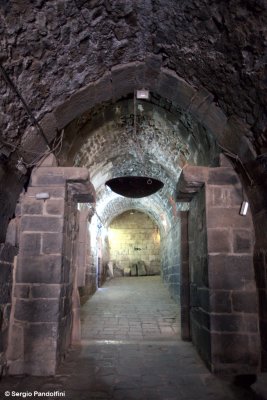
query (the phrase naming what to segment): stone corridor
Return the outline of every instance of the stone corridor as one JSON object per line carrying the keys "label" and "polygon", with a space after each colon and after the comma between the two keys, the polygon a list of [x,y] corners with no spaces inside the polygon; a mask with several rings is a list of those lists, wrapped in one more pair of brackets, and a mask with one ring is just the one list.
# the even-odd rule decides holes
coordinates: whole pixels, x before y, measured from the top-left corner
{"label": "stone corridor", "polygon": [[104,287],[99,289],[95,295],[84,306],[82,310],[82,338],[86,340],[90,339],[99,340],[127,340],[174,339],[178,338],[180,320],[179,315],[179,307],[170,299],[167,291],[163,286],[159,276],[145,277],[117,278],[106,283]]}
{"label": "stone corridor", "polygon": [[[144,277],[142,278],[118,278],[107,282],[82,308],[82,341],[80,345],[73,346],[55,377],[42,378],[25,376],[3,378],[0,385],[1,399],[14,398],[23,398],[23,393],[46,393],[45,399],[88,400],[248,400],[267,400],[267,374],[260,375],[257,382],[249,390],[232,385],[227,379],[218,378],[210,373],[200,359],[190,342],[181,342],[179,335],[179,315],[177,305],[171,300],[165,287],[159,277]],[[20,395],[6,396],[5,391],[20,393]],[[27,395],[26,398],[42,398],[37,395]],[[59,393],[66,395],[59,397]]]}

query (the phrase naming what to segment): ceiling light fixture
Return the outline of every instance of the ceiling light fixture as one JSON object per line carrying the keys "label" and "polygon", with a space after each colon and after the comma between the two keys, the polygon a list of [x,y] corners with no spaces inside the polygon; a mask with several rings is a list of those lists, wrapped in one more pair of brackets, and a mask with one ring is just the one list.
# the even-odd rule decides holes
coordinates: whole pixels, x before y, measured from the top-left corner
{"label": "ceiling light fixture", "polygon": [[161,181],[153,178],[142,176],[122,176],[124,177],[119,177],[111,179],[106,182],[106,185],[110,187],[112,191],[116,193],[125,197],[132,198],[140,198],[152,195],[163,187],[165,185]]}
{"label": "ceiling light fixture", "polygon": [[136,98],[138,99],[149,100],[150,94],[148,90],[144,89],[139,89],[141,90],[137,90],[136,93]]}
{"label": "ceiling light fixture", "polygon": [[249,204],[247,201],[243,201],[241,207],[240,211],[240,215],[245,216],[246,216],[248,210]]}
{"label": "ceiling light fixture", "polygon": [[165,185],[160,180],[147,176],[145,164],[145,160],[143,152],[137,137],[137,100],[141,99],[144,100],[148,100],[150,95],[148,90],[144,89],[134,91],[133,105],[134,109],[133,131],[132,132],[133,139],[133,143],[135,147],[136,153],[140,160],[140,164],[144,167],[142,168],[144,175],[142,176],[127,176],[117,177],[109,180],[105,183],[112,191],[122,196],[130,198],[140,198],[149,196],[155,193]]}

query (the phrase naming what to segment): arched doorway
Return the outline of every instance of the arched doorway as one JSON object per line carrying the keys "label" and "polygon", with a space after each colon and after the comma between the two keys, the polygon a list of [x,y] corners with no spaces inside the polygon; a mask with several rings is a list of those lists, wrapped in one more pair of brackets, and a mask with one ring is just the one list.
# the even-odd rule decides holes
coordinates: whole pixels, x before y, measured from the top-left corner
{"label": "arched doorway", "polygon": [[[171,293],[177,283],[179,264],[175,263],[180,247],[176,245],[179,234],[178,212],[188,208],[176,201],[176,186],[183,167],[187,164],[212,166],[217,167],[219,150],[215,139],[223,141],[232,133],[231,126],[232,121],[227,121],[220,109],[212,103],[211,99],[201,91],[197,92],[173,73],[159,68],[157,72],[158,81],[153,77],[150,83],[152,89],[150,102],[139,104],[137,120],[139,125],[136,138],[131,134],[134,120],[133,109],[133,86],[129,84],[116,94],[118,102],[114,105],[110,100],[110,92],[106,99],[101,97],[89,105],[88,99],[91,94],[92,84],[73,95],[68,102],[54,110],[51,120],[58,128],[64,128],[64,140],[62,150],[58,158],[64,169],[73,164],[78,168],[86,168],[90,170],[92,181],[96,189],[97,202],[95,207],[102,220],[115,213],[112,207],[129,206],[128,200],[117,198],[104,187],[105,182],[114,176],[132,173],[143,175],[144,171],[149,172],[149,176],[159,175],[165,186],[160,193],[138,201],[137,205],[141,210],[149,209],[152,214],[160,215],[169,235],[171,245],[166,258],[167,279]],[[113,73],[112,85],[124,74],[130,70],[136,77],[136,82],[144,83],[138,77],[138,66],[136,64],[116,69]],[[244,146],[237,149],[237,141],[232,143],[233,147],[247,161],[253,152],[243,139]],[[94,91],[102,85],[102,81],[94,84]],[[50,176],[49,184],[53,184],[55,178]],[[149,64],[142,64],[144,68],[149,68]],[[69,177],[69,181],[76,180]],[[99,94],[104,95],[100,89]]]}

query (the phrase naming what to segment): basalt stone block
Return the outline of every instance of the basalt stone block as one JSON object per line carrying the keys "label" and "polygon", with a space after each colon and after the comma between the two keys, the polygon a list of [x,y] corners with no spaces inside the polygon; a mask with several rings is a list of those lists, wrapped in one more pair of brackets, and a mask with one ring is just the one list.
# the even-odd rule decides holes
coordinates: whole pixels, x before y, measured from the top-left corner
{"label": "basalt stone block", "polygon": [[210,285],[213,289],[232,290],[241,290],[249,287],[255,288],[254,279],[254,273],[252,263],[252,256],[246,255],[235,256],[229,255],[230,256],[220,255],[208,255],[209,265],[209,277]]}
{"label": "basalt stone block", "polygon": [[193,342],[202,358],[209,368],[210,368],[211,356],[211,338],[210,331],[204,328],[198,324],[195,320],[191,318],[191,330],[192,342]]}
{"label": "basalt stone block", "polygon": [[58,215],[64,215],[65,208],[65,204],[64,199],[48,199],[45,203],[45,210],[47,214]]}
{"label": "basalt stone block", "polygon": [[25,356],[24,363],[25,373],[36,376],[53,375],[55,374],[56,366],[57,332],[56,324],[47,324],[43,323],[41,324],[29,324],[25,327],[24,334],[25,334],[24,347]]}
{"label": "basalt stone block", "polygon": [[219,332],[234,332],[245,333],[247,332],[254,333],[258,332],[258,319],[256,315],[241,315],[215,314],[211,314],[211,330]]}
{"label": "basalt stone block", "polygon": [[194,94],[195,94],[195,90],[185,81],[181,78],[176,75],[175,73],[161,67],[161,70],[158,81],[157,89],[158,93],[162,95],[163,97],[173,101],[179,106],[184,109],[188,107]]}
{"label": "basalt stone block", "polygon": [[17,299],[16,304],[14,318],[19,321],[36,322],[57,322],[59,317],[59,304],[58,300],[43,299],[31,300]]}
{"label": "basalt stone block", "polygon": [[41,339],[45,337],[48,338],[55,340],[57,339],[57,324],[53,323],[52,324],[48,323],[41,323],[37,324],[29,324],[24,328],[25,336],[25,346],[31,346],[32,342],[36,340],[37,339]]}
{"label": "basalt stone block", "polygon": [[63,230],[63,220],[64,219],[55,217],[39,216],[41,217],[33,216],[23,216],[21,219],[21,231],[42,232],[54,232],[61,233]]}
{"label": "basalt stone block", "polygon": [[[240,291],[233,291],[232,293],[232,297],[233,311],[237,312],[248,313],[258,313],[257,295],[255,292],[251,292],[247,291],[246,292]],[[267,311],[267,299],[265,305]],[[267,317],[267,313],[266,311],[266,315]]]}
{"label": "basalt stone block", "polygon": [[218,212],[219,212],[218,208],[222,208],[233,207],[235,206],[240,207],[241,202],[243,198],[242,188],[238,186],[218,186],[208,185],[206,191],[206,206],[216,207]]}
{"label": "basalt stone block", "polygon": [[23,232],[20,237],[20,248],[19,253],[20,251],[20,257],[21,255],[26,256],[35,256],[40,254],[41,250],[41,234],[37,233],[25,233]]}
{"label": "basalt stone block", "polygon": [[111,69],[111,75],[113,91],[113,95],[115,99],[117,99],[130,93],[133,93],[134,90],[136,85],[136,81],[135,77],[136,75],[137,67],[136,63],[129,63],[122,66],[121,65],[115,66]]}
{"label": "basalt stone block", "polygon": [[49,193],[50,199],[65,198],[66,196],[66,188],[64,187],[56,187],[46,186],[48,187],[43,186],[42,188],[36,187],[29,187],[27,191],[27,197],[31,197],[35,198],[36,194],[40,193],[40,191]]}
{"label": "basalt stone block", "polygon": [[16,279],[18,283],[56,283],[61,283],[62,279],[62,256],[39,255],[41,256],[27,256],[18,258],[18,263],[16,273]]}
{"label": "basalt stone block", "polygon": [[96,194],[95,189],[91,182],[87,181],[89,182],[78,182],[68,183],[68,188],[74,200],[80,203],[92,203],[96,201]]}
{"label": "basalt stone block", "polygon": [[190,311],[191,320],[193,320],[200,326],[208,330],[210,329],[210,314],[207,312],[199,308],[192,307]]}
{"label": "basalt stone block", "polygon": [[230,295],[231,297],[231,292],[229,291],[223,291],[219,290],[221,291],[210,291],[210,311],[214,313],[231,313],[232,311],[232,305]]}
{"label": "basalt stone block", "polygon": [[12,325],[12,328],[10,334],[10,343],[11,341],[13,347],[9,346],[8,351],[8,359],[11,361],[21,359],[23,359],[24,354],[24,331],[22,326],[16,323]]}
{"label": "basalt stone block", "polygon": [[200,116],[201,122],[207,129],[214,133],[218,140],[223,135],[224,127],[226,126],[227,122],[227,118],[222,109],[212,102],[208,107],[209,112],[206,112],[206,111],[205,107],[202,112],[202,116]]}
{"label": "basalt stone block", "polygon": [[199,307],[199,301],[198,292],[198,288],[196,284],[195,283],[191,283],[190,286],[190,303],[191,307]]}
{"label": "basalt stone block", "polygon": [[63,245],[63,237],[60,235],[52,233],[45,233],[43,234],[42,245],[42,252],[45,254],[60,254],[62,253]]}
{"label": "basalt stone block", "polygon": [[227,364],[236,363],[238,367],[243,364],[247,366],[259,366],[259,348],[260,344],[258,335],[253,335],[232,333],[212,333],[211,337],[212,343],[212,356],[214,364],[220,363]]}
{"label": "basalt stone block", "polygon": [[235,253],[250,253],[252,252],[253,242],[253,238],[251,230],[245,229],[234,229],[233,232],[234,238],[233,245],[233,249]]}
{"label": "basalt stone block", "polygon": [[207,239],[208,245],[208,252],[211,253],[230,253],[231,251],[231,238],[229,230],[225,229],[208,229]]}
{"label": "basalt stone block", "polygon": [[100,79],[95,82],[94,83],[95,104],[99,104],[103,102],[108,101],[112,98],[112,90],[111,75],[112,74],[108,73],[104,75]]}
{"label": "basalt stone block", "polygon": [[234,170],[231,168],[223,167],[219,167],[221,168],[210,168],[209,170],[209,174],[207,183],[209,184],[224,185],[235,185],[240,184],[239,181],[238,177]]}
{"label": "basalt stone block", "polygon": [[43,201],[37,200],[35,200],[31,198],[24,198],[24,200],[22,203],[21,210],[22,214],[27,215],[42,215],[43,213]]}
{"label": "basalt stone block", "polygon": [[207,227],[210,228],[233,228],[237,227],[246,229],[248,225],[248,223],[247,218],[245,218],[239,214],[240,207],[225,208],[221,208],[219,212],[217,208],[215,208],[211,207],[207,209]]}
{"label": "basalt stone block", "polygon": [[207,312],[211,311],[210,310],[210,304],[209,297],[210,293],[209,289],[205,288],[198,288],[197,293],[197,294],[199,298],[199,304],[202,309]]}
{"label": "basalt stone block", "polygon": [[64,186],[66,183],[66,179],[64,175],[65,174],[54,174],[52,173],[48,174],[36,173],[32,175],[31,180],[31,186],[40,186],[38,187],[47,186]]}
{"label": "basalt stone block", "polygon": [[31,186],[40,186],[43,192],[43,186],[64,186],[67,181],[75,181],[80,182],[89,180],[89,172],[87,168],[73,167],[41,167],[36,169],[32,172],[31,179]]}
{"label": "basalt stone block", "polygon": [[32,298],[50,298],[50,299],[54,298],[56,299],[60,297],[61,291],[61,285],[57,284],[45,284],[47,285],[41,284],[43,285],[33,285],[31,288],[31,294]]}
{"label": "basalt stone block", "polygon": [[57,122],[57,128],[60,129],[64,128],[67,124],[79,115],[86,111],[95,105],[95,87],[93,83],[92,83],[78,90],[66,101],[57,107],[54,114]]}
{"label": "basalt stone block", "polygon": [[14,290],[14,296],[18,298],[25,298],[25,299],[30,297],[30,286],[28,285],[24,285],[16,284]]}

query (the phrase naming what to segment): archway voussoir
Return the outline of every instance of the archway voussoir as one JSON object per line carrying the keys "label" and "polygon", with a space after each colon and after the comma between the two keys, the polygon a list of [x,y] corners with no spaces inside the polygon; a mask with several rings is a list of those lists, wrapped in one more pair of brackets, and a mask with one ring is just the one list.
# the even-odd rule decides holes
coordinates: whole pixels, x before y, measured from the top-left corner
{"label": "archway voussoir", "polygon": [[113,100],[117,100],[124,96],[128,94],[133,93],[136,88],[136,79],[137,71],[139,67],[140,63],[134,63],[130,63],[116,66],[111,69],[111,73],[113,93]]}
{"label": "archway voussoir", "polygon": [[219,141],[222,139],[224,130],[226,126],[227,122],[227,117],[221,109],[213,103],[212,103],[208,106],[208,110],[201,116],[200,117],[202,124],[212,133],[213,133],[217,140]]}
{"label": "archway voussoir", "polygon": [[183,109],[187,109],[189,107],[191,100],[195,93],[195,89],[178,76],[173,72],[169,70],[162,68],[155,91],[160,95],[175,103],[175,104]]}
{"label": "archway voussoir", "polygon": [[95,104],[99,104],[103,102],[109,101],[112,97],[113,90],[112,81],[112,75],[109,71],[108,73],[104,74],[101,78],[94,83],[94,90],[95,98],[94,96]]}
{"label": "archway voussoir", "polygon": [[88,85],[77,91],[69,97],[70,98],[57,107],[55,109],[54,113],[57,124],[58,129],[62,129],[70,122],[79,115],[85,112],[96,104],[95,97],[95,87],[94,82]]}
{"label": "archway voussoir", "polygon": [[152,54],[148,54],[145,60],[145,70],[141,78],[146,80],[143,82],[143,86],[151,90],[155,87],[158,81],[160,73],[162,62],[162,57],[157,55]]}

